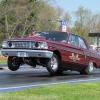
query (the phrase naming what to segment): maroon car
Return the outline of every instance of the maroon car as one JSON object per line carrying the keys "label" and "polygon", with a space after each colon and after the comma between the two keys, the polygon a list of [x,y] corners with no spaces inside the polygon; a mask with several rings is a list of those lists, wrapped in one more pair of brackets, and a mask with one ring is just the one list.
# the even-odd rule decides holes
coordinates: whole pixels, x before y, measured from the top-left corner
{"label": "maroon car", "polygon": [[50,73],[50,74],[61,73],[64,71],[69,70],[75,70],[80,72],[80,74],[92,74],[95,67],[96,68],[100,68],[100,55],[91,50],[90,51],[90,47],[87,41],[83,37],[70,33],[55,31],[49,31],[45,32],[39,32],[37,36],[33,37],[22,38],[12,39],[8,39],[3,41],[2,48],[2,55],[4,56],[8,56],[8,66],[10,70],[15,71],[23,64],[27,64],[34,67],[35,69],[36,65],[42,65],[44,68],[45,66]]}

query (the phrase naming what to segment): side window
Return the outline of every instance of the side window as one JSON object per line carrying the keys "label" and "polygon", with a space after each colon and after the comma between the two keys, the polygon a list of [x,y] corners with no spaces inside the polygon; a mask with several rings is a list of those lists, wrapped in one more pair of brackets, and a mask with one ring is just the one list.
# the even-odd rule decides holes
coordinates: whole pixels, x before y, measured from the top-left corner
{"label": "side window", "polygon": [[68,43],[71,44],[78,46],[79,46],[78,41],[78,37],[75,35],[71,34],[69,39]]}
{"label": "side window", "polygon": [[87,49],[87,47],[84,41],[81,37],[77,37],[79,38],[79,47]]}

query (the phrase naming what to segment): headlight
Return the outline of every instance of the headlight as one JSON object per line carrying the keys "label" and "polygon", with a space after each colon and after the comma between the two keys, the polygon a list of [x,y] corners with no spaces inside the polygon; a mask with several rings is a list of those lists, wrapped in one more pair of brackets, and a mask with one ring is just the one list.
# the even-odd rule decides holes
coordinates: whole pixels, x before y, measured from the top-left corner
{"label": "headlight", "polygon": [[37,42],[36,44],[35,42],[35,47],[39,49],[48,49],[48,46],[46,42]]}
{"label": "headlight", "polygon": [[5,40],[2,44],[2,48],[7,48],[8,46],[7,40],[6,42]]}
{"label": "headlight", "polygon": [[8,45],[8,47],[12,48],[16,47],[15,46],[13,42],[9,42]]}
{"label": "headlight", "polygon": [[40,48],[44,49],[48,49],[48,46],[46,42],[41,42],[40,44]]}

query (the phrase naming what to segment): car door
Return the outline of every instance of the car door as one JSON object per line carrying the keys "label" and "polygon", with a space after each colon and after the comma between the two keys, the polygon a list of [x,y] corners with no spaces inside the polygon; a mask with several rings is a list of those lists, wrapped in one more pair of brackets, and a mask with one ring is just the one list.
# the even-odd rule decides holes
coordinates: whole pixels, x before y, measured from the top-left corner
{"label": "car door", "polygon": [[79,44],[80,40],[79,42],[79,37],[77,35],[71,34],[70,34],[68,42],[68,46],[66,54],[67,58],[67,61],[72,64],[83,65],[84,65],[84,63],[86,59],[85,58],[84,51],[80,48]]}
{"label": "car door", "polygon": [[83,51],[82,62],[83,65],[87,65],[88,64],[88,60],[86,56],[86,52],[88,49],[86,43],[82,37],[78,36],[79,44],[80,49]]}

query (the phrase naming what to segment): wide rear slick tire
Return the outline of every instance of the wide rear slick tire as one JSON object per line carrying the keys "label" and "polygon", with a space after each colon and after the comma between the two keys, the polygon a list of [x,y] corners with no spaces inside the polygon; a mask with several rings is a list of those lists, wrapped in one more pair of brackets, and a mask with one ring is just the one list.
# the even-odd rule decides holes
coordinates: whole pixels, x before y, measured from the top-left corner
{"label": "wide rear slick tire", "polygon": [[93,74],[94,68],[95,67],[93,63],[94,62],[90,62],[87,68],[84,69],[80,71],[80,74],[90,75]]}
{"label": "wide rear slick tire", "polygon": [[48,59],[47,59],[46,63],[46,67],[49,73],[52,75],[56,73],[58,69],[59,63],[58,57],[54,54],[53,54],[52,58]]}
{"label": "wide rear slick tire", "polygon": [[20,65],[20,61],[18,57],[14,57],[10,56],[8,58],[8,67],[11,71],[15,71],[19,69]]}

